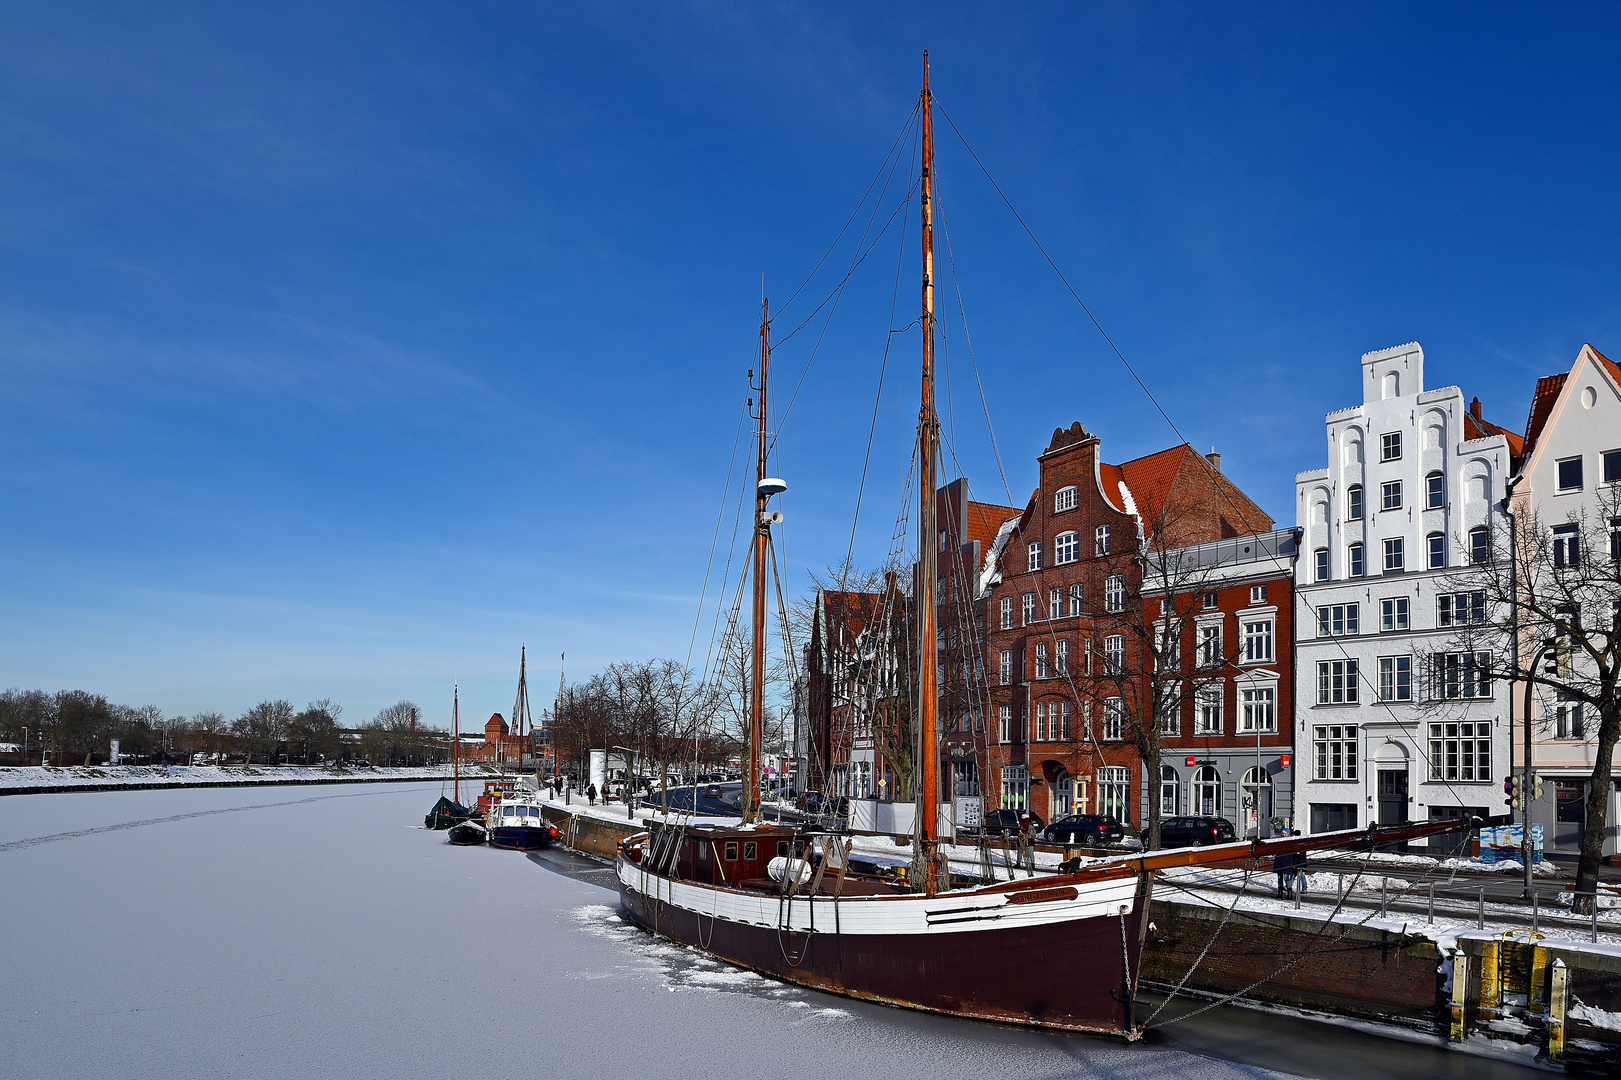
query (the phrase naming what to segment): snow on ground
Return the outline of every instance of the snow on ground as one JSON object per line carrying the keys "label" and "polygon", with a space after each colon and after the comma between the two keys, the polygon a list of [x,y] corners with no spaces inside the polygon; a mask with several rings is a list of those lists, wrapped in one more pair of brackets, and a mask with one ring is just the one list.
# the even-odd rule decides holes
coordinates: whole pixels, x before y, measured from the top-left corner
{"label": "snow on ground", "polygon": [[[433,766],[412,768],[376,767],[353,768],[256,765],[250,766],[46,766],[0,767],[0,790],[19,788],[48,787],[69,790],[75,787],[117,785],[137,786],[150,784],[181,785],[189,784],[242,783],[284,784],[312,780],[448,779],[452,774],[451,766]],[[468,783],[469,772],[463,769],[463,784]]]}
{"label": "snow on ground", "polygon": [[429,783],[319,788],[166,790],[12,797],[0,801],[0,910],[6,913],[5,979],[0,980],[0,1058],[5,1076],[40,1078],[372,1078],[489,1076],[687,1078],[737,1070],[764,1075],[811,1066],[815,1074],[997,1079],[1001,1077],[1237,1078],[1281,1075],[1178,1050],[1041,1034],[889,1009],[773,983],[652,938],[620,921],[612,893],[548,870],[520,853],[453,846],[419,826],[441,785]]}

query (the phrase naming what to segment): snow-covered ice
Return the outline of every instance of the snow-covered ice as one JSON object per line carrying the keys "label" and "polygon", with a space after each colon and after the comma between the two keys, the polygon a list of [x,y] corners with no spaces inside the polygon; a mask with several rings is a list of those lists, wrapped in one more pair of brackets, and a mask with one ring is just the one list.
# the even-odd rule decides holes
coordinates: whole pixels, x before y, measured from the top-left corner
{"label": "snow-covered ice", "polygon": [[[419,825],[439,783],[315,788],[173,790],[0,798],[0,907],[7,930],[0,995],[0,1074],[33,1078],[344,1077],[349,1080],[460,1076],[689,1078],[723,1072],[782,1074],[1008,1077],[1234,1078],[1281,1075],[1163,1045],[1140,1047],[951,1020],[836,998],[767,980],[660,941],[619,920],[616,895],[506,850],[454,847]],[[1314,1054],[1318,1034],[1294,1039],[1303,1062]],[[1183,1033],[1175,1044],[1198,1050],[1200,1038]],[[1326,1058],[1327,1076],[1348,1075]]]}

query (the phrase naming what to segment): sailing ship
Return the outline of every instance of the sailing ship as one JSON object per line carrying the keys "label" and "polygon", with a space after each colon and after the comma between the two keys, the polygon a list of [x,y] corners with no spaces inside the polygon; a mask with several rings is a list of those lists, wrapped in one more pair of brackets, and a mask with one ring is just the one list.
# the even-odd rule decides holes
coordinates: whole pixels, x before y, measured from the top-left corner
{"label": "sailing ship", "polygon": [[940,788],[936,683],[936,469],[940,431],[934,403],[934,147],[927,53],[921,100],[922,382],[917,444],[919,504],[915,620],[915,766],[916,812],[911,863],[904,876],[858,871],[849,856],[849,841],[832,833],[761,823],[759,790],[765,633],[766,554],[771,526],[781,520],[767,505],[787,485],[767,475],[767,389],[770,361],[769,304],[762,312],[753,576],[753,631],[748,750],[740,826],[661,821],[623,840],[616,861],[623,914],[653,932],[744,968],[807,987],[898,1006],[987,1021],[1137,1038],[1136,990],[1155,872],[1164,868],[1254,859],[1341,844],[1398,841],[1469,826],[1465,823],[1431,823],[1113,857],[1065,873],[997,883],[952,873],[942,852],[937,812]]}
{"label": "sailing ship", "polygon": [[459,682],[453,687],[453,726],[451,743],[453,770],[453,799],[442,795],[425,818],[425,827],[431,830],[443,830],[450,829],[468,820],[474,812],[460,803],[459,780]]}

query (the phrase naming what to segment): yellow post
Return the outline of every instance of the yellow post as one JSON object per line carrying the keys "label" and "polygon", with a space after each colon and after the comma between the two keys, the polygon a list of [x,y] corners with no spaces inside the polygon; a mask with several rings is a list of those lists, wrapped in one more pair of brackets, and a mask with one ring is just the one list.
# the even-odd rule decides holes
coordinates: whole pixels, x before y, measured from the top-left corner
{"label": "yellow post", "polygon": [[1454,952],[1453,961],[1453,976],[1451,1002],[1452,1023],[1451,1028],[1451,1041],[1462,1042],[1466,1035],[1466,1010],[1469,961],[1461,947]]}
{"label": "yellow post", "polygon": [[1565,1036],[1565,1022],[1568,1003],[1568,971],[1562,959],[1555,959],[1549,971],[1549,1016],[1547,1054],[1550,1061],[1560,1061],[1563,1056]]}
{"label": "yellow post", "polygon": [[1501,982],[1499,966],[1500,944],[1497,940],[1482,941],[1482,950],[1478,1007],[1480,1016],[1484,1018],[1497,1017]]}
{"label": "yellow post", "polygon": [[1549,959],[1547,948],[1537,944],[1533,950],[1528,989],[1528,1013],[1535,1015],[1545,1011],[1547,1003],[1547,970]]}

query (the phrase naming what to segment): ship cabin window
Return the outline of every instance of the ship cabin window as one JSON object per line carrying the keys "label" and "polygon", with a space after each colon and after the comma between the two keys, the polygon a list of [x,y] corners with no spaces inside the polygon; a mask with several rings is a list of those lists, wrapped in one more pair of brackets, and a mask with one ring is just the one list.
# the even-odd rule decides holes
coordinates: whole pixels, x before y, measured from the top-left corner
{"label": "ship cabin window", "polygon": [[787,841],[778,841],[776,847],[776,854],[780,857],[785,857],[790,853]]}
{"label": "ship cabin window", "polygon": [[697,844],[697,853],[699,861],[708,861],[709,849],[707,845],[701,844]]}
{"label": "ship cabin window", "polygon": [[743,856],[745,860],[751,862],[756,860],[758,856],[758,847],[757,842],[745,842],[743,848]]}
{"label": "ship cabin window", "polygon": [[738,842],[725,842],[724,859],[729,862],[736,861],[738,857]]}

